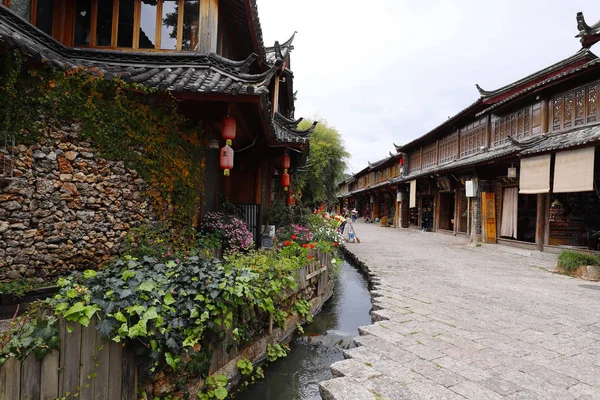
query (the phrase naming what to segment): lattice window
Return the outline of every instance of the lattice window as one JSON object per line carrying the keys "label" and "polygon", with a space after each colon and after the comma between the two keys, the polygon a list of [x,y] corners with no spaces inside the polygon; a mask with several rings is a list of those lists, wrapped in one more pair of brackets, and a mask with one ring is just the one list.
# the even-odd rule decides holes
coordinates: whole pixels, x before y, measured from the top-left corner
{"label": "lattice window", "polygon": [[[487,130],[486,127],[486,119],[483,118],[470,124],[460,130],[460,158],[465,157],[477,153],[484,144]],[[515,131],[517,127],[517,121],[515,115],[514,124]]]}
{"label": "lattice window", "polygon": [[423,149],[423,155],[422,168],[423,170],[434,167],[437,165],[437,145],[434,143],[424,148]]}
{"label": "lattice window", "polygon": [[581,126],[598,122],[599,118],[599,112],[598,108],[599,94],[598,82],[577,88],[568,92],[558,95],[551,100],[550,106],[551,118],[550,116],[551,126],[553,132],[570,129],[577,126]]}
{"label": "lattice window", "polygon": [[504,117],[494,120],[492,124],[492,146],[497,147],[506,144],[509,136],[519,140],[525,139],[541,133],[541,103],[536,103]]}
{"label": "lattice window", "polygon": [[439,165],[456,160],[458,156],[458,131],[452,134],[445,137],[439,141]]}
{"label": "lattice window", "polygon": [[421,149],[418,149],[409,154],[409,161],[408,170],[409,174],[420,171],[421,169]]}

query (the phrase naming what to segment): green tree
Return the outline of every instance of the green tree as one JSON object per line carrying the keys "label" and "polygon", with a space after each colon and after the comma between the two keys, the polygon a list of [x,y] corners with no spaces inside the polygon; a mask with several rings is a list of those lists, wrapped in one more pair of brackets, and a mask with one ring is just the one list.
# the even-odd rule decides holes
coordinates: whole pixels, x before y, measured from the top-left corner
{"label": "green tree", "polygon": [[[303,196],[302,200],[306,203],[323,202],[334,202],[336,198],[337,188],[338,183],[344,179],[344,172],[347,166],[347,161],[350,155],[345,148],[341,134],[333,127],[327,124],[325,120],[320,119],[318,124],[312,133],[310,143],[309,153],[306,166],[298,172],[298,176],[295,177],[295,181],[299,183],[302,190]],[[299,129],[307,129],[312,123],[312,121],[306,120],[300,124]]]}

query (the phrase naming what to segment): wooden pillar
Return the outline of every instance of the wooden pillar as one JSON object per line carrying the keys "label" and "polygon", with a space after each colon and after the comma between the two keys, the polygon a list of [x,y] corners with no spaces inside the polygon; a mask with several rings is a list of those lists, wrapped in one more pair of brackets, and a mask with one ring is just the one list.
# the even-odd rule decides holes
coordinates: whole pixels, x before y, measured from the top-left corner
{"label": "wooden pillar", "polygon": [[472,199],[471,197],[467,197],[467,233],[468,237],[472,240],[471,236],[472,228],[471,224],[472,220],[471,213],[471,205]]}
{"label": "wooden pillar", "polygon": [[544,244],[547,245],[549,244],[550,226],[549,216],[549,212],[551,205],[551,196],[549,193],[544,196],[545,198],[544,204],[545,208],[545,220],[544,227],[545,225],[544,238]]}
{"label": "wooden pillar", "polygon": [[410,223],[409,218],[408,203],[408,199],[402,197],[402,201],[400,203],[400,207],[402,215],[401,219],[402,227],[404,228],[408,228]]}
{"label": "wooden pillar", "polygon": [[455,198],[454,205],[454,218],[453,231],[455,235],[458,231],[458,225],[460,220],[459,215],[460,215],[458,190],[456,188],[454,191]]}
{"label": "wooden pillar", "polygon": [[419,229],[421,229],[422,223],[422,196],[419,195],[417,201],[418,219],[417,225]]}
{"label": "wooden pillar", "polygon": [[373,213],[373,220],[376,218],[378,218],[379,212],[379,204],[377,196],[374,196]]}
{"label": "wooden pillar", "polygon": [[545,215],[546,200],[547,194],[537,194],[537,199],[536,204],[537,208],[536,217],[536,234],[535,239],[538,251],[543,251],[544,247],[545,233],[545,226],[546,222]]}
{"label": "wooden pillar", "polygon": [[218,18],[219,0],[204,0],[200,2],[199,35],[199,41],[198,52],[205,54],[213,53],[217,53],[218,25]]}
{"label": "wooden pillar", "polygon": [[273,108],[272,113],[273,115],[278,111],[279,107],[279,94],[280,80],[279,76],[276,76],[275,79],[274,83],[273,104]]}

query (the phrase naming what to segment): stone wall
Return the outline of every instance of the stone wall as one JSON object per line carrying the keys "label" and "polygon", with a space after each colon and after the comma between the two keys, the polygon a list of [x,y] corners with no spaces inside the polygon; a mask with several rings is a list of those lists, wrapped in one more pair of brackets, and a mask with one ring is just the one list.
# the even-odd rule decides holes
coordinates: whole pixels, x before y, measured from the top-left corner
{"label": "stone wall", "polygon": [[[58,129],[48,129],[48,133],[35,145],[27,146],[20,144],[14,150],[14,179],[0,178],[0,280],[12,280],[20,277],[45,278],[62,274],[70,270],[94,268],[121,251],[128,231],[152,215],[148,200],[143,196],[144,182],[135,172],[126,168],[123,162],[112,161],[102,158],[93,144],[81,138],[76,124]],[[5,157],[10,148],[0,149],[0,157]]]}

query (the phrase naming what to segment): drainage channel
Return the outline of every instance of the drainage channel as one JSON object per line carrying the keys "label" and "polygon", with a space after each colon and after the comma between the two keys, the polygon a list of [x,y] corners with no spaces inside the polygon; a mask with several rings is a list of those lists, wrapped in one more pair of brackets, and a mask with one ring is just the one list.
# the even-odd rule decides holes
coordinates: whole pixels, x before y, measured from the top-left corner
{"label": "drainage channel", "polygon": [[314,317],[313,322],[304,326],[305,336],[296,335],[290,344],[291,351],[288,356],[273,363],[265,370],[265,379],[237,395],[235,399],[248,400],[312,400],[321,399],[317,383],[333,378],[329,366],[343,359],[343,350],[354,346],[352,338],[358,335],[358,327],[371,324],[371,300],[365,275],[356,267],[344,260],[339,268],[332,297],[323,307],[322,311]]}

